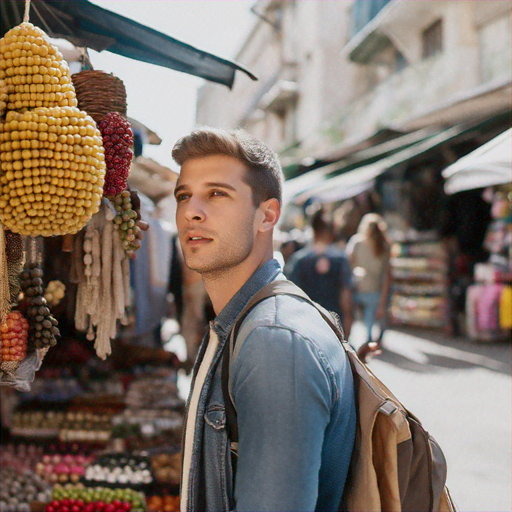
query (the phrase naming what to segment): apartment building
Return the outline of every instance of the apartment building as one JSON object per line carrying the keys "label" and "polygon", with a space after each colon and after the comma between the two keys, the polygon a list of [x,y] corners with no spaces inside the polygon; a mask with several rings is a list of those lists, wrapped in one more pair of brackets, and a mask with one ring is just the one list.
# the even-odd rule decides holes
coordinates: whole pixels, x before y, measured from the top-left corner
{"label": "apartment building", "polygon": [[511,110],[511,47],[511,3],[507,0],[470,1],[436,0],[409,1],[405,0],[259,0],[254,4],[255,22],[236,58],[260,79],[255,83],[240,75],[231,92],[215,84],[207,83],[199,90],[197,106],[197,123],[229,128],[241,126],[265,141],[281,155],[285,167],[300,165],[304,170],[313,162],[327,158],[329,154],[369,139],[381,132],[403,133],[434,126],[452,126],[465,121]]}

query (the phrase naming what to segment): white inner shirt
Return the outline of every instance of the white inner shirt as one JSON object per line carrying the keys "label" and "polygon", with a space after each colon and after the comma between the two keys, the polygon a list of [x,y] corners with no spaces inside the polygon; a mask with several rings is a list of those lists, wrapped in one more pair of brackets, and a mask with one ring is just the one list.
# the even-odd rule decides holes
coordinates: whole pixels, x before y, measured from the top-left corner
{"label": "white inner shirt", "polygon": [[185,428],[184,445],[181,494],[180,507],[181,512],[186,512],[187,508],[190,470],[194,443],[196,418],[199,400],[208,371],[211,365],[218,346],[218,337],[210,325],[210,331],[208,345],[204,356],[197,374],[193,388],[191,392],[186,424]]}

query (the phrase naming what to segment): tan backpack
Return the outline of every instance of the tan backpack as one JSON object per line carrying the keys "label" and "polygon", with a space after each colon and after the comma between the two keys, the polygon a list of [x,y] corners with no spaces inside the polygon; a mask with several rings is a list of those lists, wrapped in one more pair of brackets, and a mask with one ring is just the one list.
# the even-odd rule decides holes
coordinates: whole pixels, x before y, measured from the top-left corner
{"label": "tan backpack", "polygon": [[290,295],[300,297],[315,307],[337,335],[348,356],[353,373],[356,397],[357,421],[356,439],[342,504],[338,510],[352,512],[455,512],[456,508],[445,485],[447,471],[445,458],[437,442],[426,432],[417,418],[411,414],[358,357],[346,340],[336,315],[329,312],[314,302],[299,288],[289,281],[273,281],[262,289],[250,301],[236,320],[224,353],[222,380],[229,436],[232,443],[238,442],[238,432],[235,407],[229,389],[229,364],[240,326],[248,314],[259,302],[276,295]]}

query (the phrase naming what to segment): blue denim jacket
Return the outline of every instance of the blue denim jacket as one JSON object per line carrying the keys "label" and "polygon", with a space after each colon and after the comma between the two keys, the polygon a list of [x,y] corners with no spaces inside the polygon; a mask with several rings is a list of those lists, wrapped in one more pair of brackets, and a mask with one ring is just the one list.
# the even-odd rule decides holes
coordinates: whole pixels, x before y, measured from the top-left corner
{"label": "blue denim jacket", "polygon": [[[279,296],[267,299],[254,308],[241,326],[231,367],[231,390],[238,416],[239,441],[236,474],[233,470],[230,446],[226,430],[226,418],[221,382],[222,352],[236,318],[253,295],[272,280],[284,278],[277,260],[270,260],[257,270],[214,320],[213,327],[219,339],[219,345],[201,392],[195,427],[195,435],[189,481],[188,511],[327,511],[338,510],[353,448],[356,425],[356,418],[352,375],[347,357],[336,336],[314,308],[301,299],[288,296]],[[197,360],[202,360],[207,344],[204,340]]]}

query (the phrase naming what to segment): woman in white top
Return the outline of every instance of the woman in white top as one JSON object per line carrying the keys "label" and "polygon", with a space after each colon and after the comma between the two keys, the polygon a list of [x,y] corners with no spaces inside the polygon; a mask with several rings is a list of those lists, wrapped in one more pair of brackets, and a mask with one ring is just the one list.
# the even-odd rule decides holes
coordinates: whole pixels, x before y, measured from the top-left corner
{"label": "woman in white top", "polygon": [[347,253],[352,268],[355,290],[354,301],[363,308],[363,321],[367,330],[367,345],[373,350],[378,349],[384,329],[383,323],[381,320],[381,328],[379,336],[374,343],[372,337],[372,330],[376,319],[384,319],[389,289],[389,261],[390,245],[388,241],[386,224],[381,216],[375,213],[370,213],[363,216],[359,225],[357,234],[351,237],[347,246]]}

